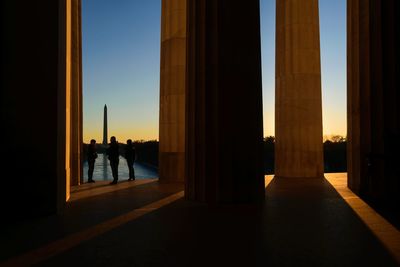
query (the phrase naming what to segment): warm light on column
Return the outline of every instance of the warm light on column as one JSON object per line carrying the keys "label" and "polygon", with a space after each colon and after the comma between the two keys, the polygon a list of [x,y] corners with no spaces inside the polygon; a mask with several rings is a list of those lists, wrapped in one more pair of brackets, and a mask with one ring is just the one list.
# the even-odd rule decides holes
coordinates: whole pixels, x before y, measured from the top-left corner
{"label": "warm light on column", "polygon": [[71,108],[70,110],[71,102],[71,15],[72,17],[71,8],[71,0],[67,0],[66,3],[66,108],[65,112],[66,116],[66,129],[65,151],[65,156],[66,190],[66,202],[70,197],[70,181],[71,177],[70,170],[71,146]]}
{"label": "warm light on column", "polygon": [[276,137],[275,148],[275,173],[277,177],[323,177],[324,168],[323,161],[322,112],[321,77],[319,21],[318,0],[278,0],[276,4],[276,65],[275,132]]}

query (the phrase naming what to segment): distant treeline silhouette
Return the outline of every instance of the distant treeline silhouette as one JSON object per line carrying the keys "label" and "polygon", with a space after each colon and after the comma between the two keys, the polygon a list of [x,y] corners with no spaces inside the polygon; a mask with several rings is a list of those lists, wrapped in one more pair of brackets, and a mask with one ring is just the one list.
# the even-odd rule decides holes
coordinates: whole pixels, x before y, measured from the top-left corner
{"label": "distant treeline silhouette", "polygon": [[[347,168],[346,145],[347,143],[345,138],[341,136],[332,136],[329,140],[325,140],[323,144],[325,172],[346,172]],[[158,168],[158,162],[159,142],[156,140],[146,141],[140,140],[133,142],[136,149],[136,154],[137,156],[136,161],[142,163]],[[265,174],[273,174],[274,170],[275,137],[269,136],[264,138],[264,170]],[[105,153],[107,146],[104,146],[98,143],[97,148],[97,153]],[[122,156],[126,144],[120,142],[119,146]],[[84,144],[84,161],[86,158],[87,144]]]}
{"label": "distant treeline silhouette", "polygon": [[338,139],[325,140],[324,145],[324,162],[325,172],[347,172],[347,148],[346,150],[347,142],[343,136]]}
{"label": "distant treeline silhouette", "polygon": [[[329,139],[325,140],[323,144],[324,156],[324,166],[325,172],[347,172],[347,161],[346,146],[347,142],[345,137],[339,135],[335,135]],[[264,138],[264,169],[266,174],[274,174],[274,164],[275,142],[275,136],[269,136]]]}

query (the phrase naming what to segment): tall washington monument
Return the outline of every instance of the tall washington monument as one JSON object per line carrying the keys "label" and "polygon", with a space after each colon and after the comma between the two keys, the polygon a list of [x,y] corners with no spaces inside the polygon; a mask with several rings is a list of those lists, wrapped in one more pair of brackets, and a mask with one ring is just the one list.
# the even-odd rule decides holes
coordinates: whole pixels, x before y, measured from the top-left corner
{"label": "tall washington monument", "polygon": [[104,109],[104,114],[103,131],[103,140],[102,144],[105,145],[107,145],[108,137],[108,133],[107,116],[107,107],[105,104]]}

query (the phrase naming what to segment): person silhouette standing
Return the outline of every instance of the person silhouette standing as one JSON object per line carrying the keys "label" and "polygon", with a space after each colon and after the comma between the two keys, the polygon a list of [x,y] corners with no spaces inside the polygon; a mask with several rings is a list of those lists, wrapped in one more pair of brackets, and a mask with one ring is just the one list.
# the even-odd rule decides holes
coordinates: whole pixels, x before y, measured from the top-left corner
{"label": "person silhouette standing", "polygon": [[135,176],[134,167],[133,167],[136,155],[135,147],[134,147],[131,139],[129,139],[128,141],[127,139],[127,144],[125,150],[125,159],[126,159],[129,171],[129,177],[128,181],[135,180]]}
{"label": "person silhouette standing", "polygon": [[112,136],[110,139],[110,143],[108,149],[107,147],[106,153],[110,162],[110,165],[112,170],[113,180],[110,184],[117,184],[118,180],[118,175],[119,155],[119,147],[117,142],[115,136]]}
{"label": "person silhouette standing", "polygon": [[93,176],[94,167],[96,158],[98,157],[96,149],[96,140],[94,139],[92,139],[88,147],[87,159],[88,163],[88,183],[94,183]]}

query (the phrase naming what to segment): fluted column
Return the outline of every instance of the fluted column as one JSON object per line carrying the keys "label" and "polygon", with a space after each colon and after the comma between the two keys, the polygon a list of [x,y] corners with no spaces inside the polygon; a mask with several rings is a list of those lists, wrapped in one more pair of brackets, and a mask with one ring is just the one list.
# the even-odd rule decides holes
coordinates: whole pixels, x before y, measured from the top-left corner
{"label": "fluted column", "polygon": [[2,148],[8,156],[2,157],[2,166],[5,174],[7,170],[13,170],[12,178],[10,175],[2,176],[2,192],[0,198],[0,209],[2,213],[2,222],[8,223],[31,217],[37,218],[44,215],[48,215],[62,210],[67,196],[66,183],[67,168],[66,163],[66,133],[67,125],[66,121],[67,75],[67,34],[67,4],[65,0],[55,1],[46,0],[42,1],[0,1],[2,43],[0,67],[1,73],[0,122],[2,126]]}
{"label": "fluted column", "polygon": [[347,155],[348,187],[361,196],[366,196],[370,200],[379,200],[382,207],[384,202],[390,206],[394,203],[400,203],[400,186],[398,162],[398,153],[400,146],[399,94],[398,93],[399,75],[397,46],[399,48],[399,32],[397,27],[399,18],[399,0],[347,0],[347,116],[348,132]]}
{"label": "fluted column", "polygon": [[203,0],[201,1],[188,1],[188,66],[186,100],[186,174],[185,195],[187,199],[212,203],[235,203],[256,202],[264,199],[263,145],[262,95],[261,72],[260,20],[259,0],[238,1],[226,0]]}
{"label": "fluted column", "polygon": [[275,176],[280,177],[322,177],[324,170],[323,166],[322,125],[321,80],[320,53],[319,17],[318,10],[318,0],[279,0],[276,4],[276,108],[275,122],[276,131],[276,143]]}
{"label": "fluted column", "polygon": [[184,182],[185,142],[185,71],[186,49],[186,0],[162,0],[162,6],[161,29],[161,55],[160,78],[160,99],[159,156],[159,174],[161,182]]}
{"label": "fluted column", "polygon": [[70,102],[71,122],[71,162],[70,166],[71,170],[71,185],[78,185],[83,182],[82,167],[82,158],[81,160],[83,138],[82,137],[82,59],[81,52],[82,48],[81,43],[82,40],[81,35],[81,0],[71,0],[71,53],[71,96]]}

